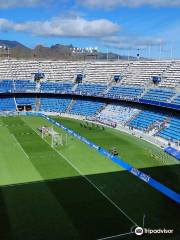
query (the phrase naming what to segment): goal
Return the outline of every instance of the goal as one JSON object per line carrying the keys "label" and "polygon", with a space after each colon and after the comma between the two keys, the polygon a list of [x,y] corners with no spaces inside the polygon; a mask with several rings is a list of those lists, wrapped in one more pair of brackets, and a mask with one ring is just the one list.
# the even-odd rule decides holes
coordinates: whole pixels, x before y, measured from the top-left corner
{"label": "goal", "polygon": [[66,134],[59,133],[54,130],[53,127],[43,127],[41,128],[42,138],[46,138],[44,137],[49,136],[51,137],[51,147],[58,147],[59,145],[63,146],[67,145],[68,139],[68,135]]}
{"label": "goal", "polygon": [[54,147],[52,148],[59,146],[59,145],[63,146],[63,135],[59,133],[58,133],[53,130],[51,133],[51,147]]}

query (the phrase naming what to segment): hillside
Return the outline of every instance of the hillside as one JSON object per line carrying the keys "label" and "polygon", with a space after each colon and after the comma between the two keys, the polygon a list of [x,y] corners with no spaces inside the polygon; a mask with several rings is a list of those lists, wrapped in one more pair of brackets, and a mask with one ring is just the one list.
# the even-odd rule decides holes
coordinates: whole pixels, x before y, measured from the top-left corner
{"label": "hillside", "polygon": [[[0,40],[0,46],[5,46],[9,48],[10,48],[9,54],[11,58],[24,59],[44,59],[65,60],[91,60],[95,59],[100,60],[106,60],[107,58],[107,53],[105,53],[94,50],[91,53],[87,51],[82,52],[74,51],[72,49],[77,48],[72,45],[67,45],[57,44],[53,45],[50,47],[46,47],[42,45],[37,45],[36,47],[32,49],[27,47],[19,42],[15,41],[4,40]],[[118,59],[127,60],[128,56],[122,56],[115,53],[110,52],[108,55],[108,59],[111,60],[116,60]],[[7,57],[7,49],[1,49],[0,52],[0,57],[3,58]],[[130,60],[134,60],[135,58],[130,56]]]}

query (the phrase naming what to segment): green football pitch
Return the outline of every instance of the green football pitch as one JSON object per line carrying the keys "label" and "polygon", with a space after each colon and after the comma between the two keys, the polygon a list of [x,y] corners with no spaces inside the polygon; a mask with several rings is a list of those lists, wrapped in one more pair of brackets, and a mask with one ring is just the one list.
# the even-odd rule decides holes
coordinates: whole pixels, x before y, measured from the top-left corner
{"label": "green football pitch", "polygon": [[[123,239],[127,240],[140,239],[180,239],[180,206],[131,174],[121,168],[83,143],[71,136],[67,137],[67,144],[52,149],[50,136],[42,139],[38,128],[44,126],[53,126],[41,117],[26,117],[0,117],[0,189],[0,240],[68,240],[75,239],[80,240],[111,239]],[[108,150],[113,147],[117,148],[120,157],[125,161],[136,167],[177,192],[180,192],[180,163],[166,154],[162,150],[151,144],[124,133],[108,128],[103,129],[99,127],[90,125],[87,128],[80,126],[80,121],[64,118],[54,118],[85,137]],[[145,227],[154,229],[161,228],[173,229],[174,233],[170,235],[145,235],[137,238],[131,231],[136,226],[143,226],[143,215]],[[54,126],[54,130],[65,136],[64,131]]]}

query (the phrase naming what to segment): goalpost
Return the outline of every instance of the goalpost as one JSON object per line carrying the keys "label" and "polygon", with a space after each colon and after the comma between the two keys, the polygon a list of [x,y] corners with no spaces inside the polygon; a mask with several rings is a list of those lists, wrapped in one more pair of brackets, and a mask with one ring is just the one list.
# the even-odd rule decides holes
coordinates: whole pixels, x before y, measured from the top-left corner
{"label": "goalpost", "polygon": [[58,147],[59,145],[63,146],[67,145],[68,139],[68,135],[66,134],[59,133],[55,131],[54,131],[53,127],[43,127],[41,128],[42,138],[43,138],[47,136],[50,136],[51,138],[51,147]]}
{"label": "goalpost", "polygon": [[58,146],[59,145],[63,146],[63,135],[59,133],[55,132],[52,128],[51,137],[51,147],[53,147],[53,148]]}

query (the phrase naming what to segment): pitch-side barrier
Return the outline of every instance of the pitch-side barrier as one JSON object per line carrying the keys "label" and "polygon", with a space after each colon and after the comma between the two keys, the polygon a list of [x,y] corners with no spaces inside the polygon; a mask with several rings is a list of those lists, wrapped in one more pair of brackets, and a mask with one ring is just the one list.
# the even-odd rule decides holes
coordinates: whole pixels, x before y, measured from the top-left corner
{"label": "pitch-side barrier", "polygon": [[148,184],[171,199],[180,204],[180,194],[177,193],[159,182],[141,171],[135,168],[121,159],[113,155],[109,152],[103,148],[95,144],[79,134],[72,130],[66,127],[62,124],[47,116],[43,114],[38,114],[38,115],[43,117],[53,124],[59,127],[65,131],[69,134],[77,138],[81,141],[88,145],[90,147],[95,149],[101,154],[108,158],[115,163],[124,169],[128,171],[132,174]]}

